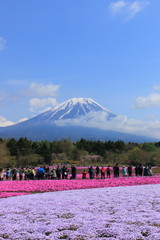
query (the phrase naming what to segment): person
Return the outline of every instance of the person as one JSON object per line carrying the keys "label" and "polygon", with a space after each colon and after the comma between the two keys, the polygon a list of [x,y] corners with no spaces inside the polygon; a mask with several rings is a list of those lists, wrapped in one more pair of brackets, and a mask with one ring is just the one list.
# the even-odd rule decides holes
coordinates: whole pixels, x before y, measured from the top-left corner
{"label": "person", "polygon": [[96,178],[99,178],[99,174],[100,170],[98,165],[96,168]]}
{"label": "person", "polygon": [[132,167],[129,163],[128,169],[127,167],[128,172],[128,176],[131,177],[132,177]]}
{"label": "person", "polygon": [[90,179],[93,179],[94,177],[94,171],[92,166],[90,166],[88,170],[89,175]]}
{"label": "person", "polygon": [[122,169],[122,173],[123,177],[126,177],[127,176],[127,172],[126,167],[123,166]]}
{"label": "person", "polygon": [[56,171],[57,179],[60,180],[61,178],[61,167],[60,169],[59,164],[56,169]]}
{"label": "person", "polygon": [[114,166],[113,171],[114,169],[114,177],[117,178],[119,177],[119,168],[118,163]]}
{"label": "person", "polygon": [[38,180],[38,169],[36,167],[34,171],[35,171],[35,178],[33,179]]}
{"label": "person", "polygon": [[139,166],[139,170],[138,173],[139,171],[139,176],[142,176],[143,174],[143,167],[141,163]]}
{"label": "person", "polygon": [[34,180],[35,178],[36,173],[35,175],[35,169],[34,168],[30,168],[30,170],[29,179]]}
{"label": "person", "polygon": [[65,167],[64,174],[64,179],[68,179],[68,172],[69,172],[67,167]]}
{"label": "person", "polygon": [[3,181],[5,172],[3,168],[1,168],[0,171],[0,181]]}
{"label": "person", "polygon": [[27,180],[27,168],[24,168],[24,180]]}
{"label": "person", "polygon": [[84,170],[82,172],[82,179],[86,179],[87,172],[88,171]]}
{"label": "person", "polygon": [[111,171],[110,166],[109,164],[106,170],[107,174],[107,178],[110,178],[111,174]]}
{"label": "person", "polygon": [[148,176],[149,174],[149,170],[148,166],[145,166],[144,169],[144,173],[143,174],[144,176]]}
{"label": "person", "polygon": [[56,179],[57,178],[56,169],[54,168],[50,170],[50,173],[51,179]]}
{"label": "person", "polygon": [[43,167],[40,167],[38,170],[38,174],[37,172],[38,176],[38,180],[43,180],[45,175],[45,171],[44,171]]}
{"label": "person", "polygon": [[65,179],[65,175],[66,169],[65,165],[63,165],[62,170],[62,179]]}
{"label": "person", "polygon": [[102,165],[101,170],[101,179],[105,179],[105,169]]}
{"label": "person", "polygon": [[14,167],[12,170],[12,180],[17,180],[17,174],[18,172],[16,168]]}
{"label": "person", "polygon": [[50,172],[49,166],[44,166],[43,168],[45,172],[45,179],[49,179],[49,170]]}
{"label": "person", "polygon": [[76,179],[76,168],[73,164],[71,167],[71,179]]}
{"label": "person", "polygon": [[113,173],[115,179],[116,176],[116,166],[113,167]]}
{"label": "person", "polygon": [[135,167],[135,175],[138,176],[139,174],[139,166],[137,164]]}
{"label": "person", "polygon": [[23,179],[24,169],[22,166],[19,171],[19,180],[21,181]]}
{"label": "person", "polygon": [[48,173],[49,173],[50,169],[49,170],[49,166],[46,166],[45,168],[45,172]]}
{"label": "person", "polygon": [[10,180],[11,174],[11,168],[7,168],[6,173],[6,180]]}
{"label": "person", "polygon": [[153,174],[152,167],[150,165],[148,170],[149,176],[153,176]]}
{"label": "person", "polygon": [[31,169],[28,167],[27,166],[25,173],[25,180],[29,180],[30,179],[30,175]]}

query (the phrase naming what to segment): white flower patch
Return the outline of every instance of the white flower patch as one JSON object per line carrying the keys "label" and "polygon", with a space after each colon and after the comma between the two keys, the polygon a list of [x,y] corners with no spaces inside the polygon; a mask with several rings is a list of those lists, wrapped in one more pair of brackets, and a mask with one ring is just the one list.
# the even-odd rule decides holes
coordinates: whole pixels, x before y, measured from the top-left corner
{"label": "white flower patch", "polygon": [[105,188],[67,191],[44,193],[0,199],[0,216],[1,220],[0,239],[23,240],[31,239],[36,240],[48,239],[53,240],[63,239],[78,240],[86,240],[95,239],[100,240],[107,239],[112,240],[116,239],[121,240],[156,240],[160,239],[160,185],[147,185],[123,187]]}

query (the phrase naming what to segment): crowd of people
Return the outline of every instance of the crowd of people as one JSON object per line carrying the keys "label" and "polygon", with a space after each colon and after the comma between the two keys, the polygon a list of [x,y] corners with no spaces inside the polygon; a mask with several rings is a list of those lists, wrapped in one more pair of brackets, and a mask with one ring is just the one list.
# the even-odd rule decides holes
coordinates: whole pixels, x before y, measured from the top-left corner
{"label": "crowd of people", "polygon": [[[69,170],[65,164],[62,168],[58,165],[57,167],[42,166],[38,168],[33,167],[29,167],[23,168],[24,167],[18,168],[14,168],[16,167],[4,169],[0,169],[0,179],[1,181],[6,180],[31,180],[56,179],[68,179]],[[71,167],[71,179],[75,179],[76,177],[76,168],[73,164]]]}
{"label": "crowd of people", "polygon": [[[92,179],[96,177],[96,178],[100,178],[103,179],[107,177],[108,178],[112,177],[111,176],[111,172],[113,169],[113,175],[116,179],[117,178],[120,176],[120,170],[121,170],[122,176],[125,177],[130,176],[128,177],[137,176],[152,176],[153,174],[151,166],[145,166],[139,165],[133,168],[130,164],[128,167],[123,166],[121,169],[118,164],[116,164],[113,168],[109,166],[105,168],[102,165],[101,169],[98,165],[95,169],[91,166],[88,168],[89,178]],[[83,179],[83,176],[82,177]]]}
{"label": "crowd of people", "polygon": [[[6,180],[29,180],[58,179],[56,180],[65,179],[76,179],[77,172],[77,168],[73,165],[69,168],[65,165],[62,166],[58,165],[56,167],[42,166],[38,168],[30,167],[22,168],[24,167],[18,168],[14,168],[0,169],[0,179],[1,181]],[[153,175],[152,168],[149,166],[144,166],[140,165],[133,168],[130,164],[128,167],[123,166],[121,169],[117,163],[114,167],[106,166],[108,167],[98,167],[100,166],[95,167],[91,166],[81,172],[82,176],[82,179],[86,179],[89,174],[89,179],[95,179],[93,178],[99,179],[99,178],[103,179],[112,177],[111,176],[112,171],[113,173],[113,177],[117,179],[120,175],[120,170],[121,172],[123,177],[125,177],[130,176],[128,177],[137,176],[151,176]]]}

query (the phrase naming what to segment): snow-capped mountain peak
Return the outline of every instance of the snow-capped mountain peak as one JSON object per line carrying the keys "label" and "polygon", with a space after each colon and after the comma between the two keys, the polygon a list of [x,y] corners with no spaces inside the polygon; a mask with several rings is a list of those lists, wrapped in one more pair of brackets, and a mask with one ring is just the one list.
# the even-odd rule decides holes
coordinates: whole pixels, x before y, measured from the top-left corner
{"label": "snow-capped mountain peak", "polygon": [[105,108],[90,98],[73,98],[71,99],[66,101],[58,105],[51,110],[48,111],[41,114],[40,116],[41,120],[52,120],[50,121],[58,120],[73,119],[81,117],[86,115],[91,112],[103,112],[107,113],[108,119],[115,116],[115,115]]}
{"label": "snow-capped mountain peak", "polygon": [[[37,140],[51,140],[56,139],[69,138],[75,141],[79,140],[81,138],[91,139],[112,140],[121,140],[139,142],[151,142],[156,141],[146,137],[136,136],[132,135],[125,132],[119,132],[119,122],[121,123],[122,118],[119,118],[107,109],[94,101],[90,98],[73,98],[58,105],[51,110],[45,112],[25,121],[11,126],[0,128],[0,136],[4,138],[15,138],[26,137],[30,139]],[[117,122],[118,124],[118,131],[114,130],[117,129]]]}

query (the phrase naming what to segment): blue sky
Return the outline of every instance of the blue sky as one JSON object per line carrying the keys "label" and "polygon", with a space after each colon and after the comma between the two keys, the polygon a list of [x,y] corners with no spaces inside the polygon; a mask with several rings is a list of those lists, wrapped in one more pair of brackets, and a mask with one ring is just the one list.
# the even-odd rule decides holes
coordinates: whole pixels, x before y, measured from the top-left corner
{"label": "blue sky", "polygon": [[116,114],[124,116],[131,121],[134,126],[140,121],[142,125],[144,124],[156,127],[160,126],[160,50],[159,46],[160,40],[160,27],[159,29],[160,17],[159,13],[160,5],[160,1],[152,0],[119,0],[46,0],[29,0],[25,1],[17,0],[0,0],[0,126],[4,126],[21,121],[23,119],[30,118],[55,105],[74,97],[87,97],[93,99]]}

